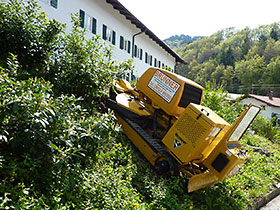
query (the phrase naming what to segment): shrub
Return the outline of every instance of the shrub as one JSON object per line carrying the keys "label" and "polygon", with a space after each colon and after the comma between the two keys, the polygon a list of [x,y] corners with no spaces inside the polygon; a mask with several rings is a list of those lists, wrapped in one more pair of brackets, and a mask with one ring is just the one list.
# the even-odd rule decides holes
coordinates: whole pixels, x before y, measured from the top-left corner
{"label": "shrub", "polygon": [[1,103],[0,110],[0,126],[2,148],[4,143],[7,150],[17,156],[27,153],[34,157],[44,160],[49,159],[53,149],[58,150],[59,147],[64,148],[65,155],[71,157],[84,155],[84,153],[94,155],[95,142],[92,129],[94,129],[91,124],[94,119],[89,115],[88,111],[84,109],[76,103],[81,99],[70,96],[62,95],[56,98],[53,96],[52,85],[42,79],[31,79],[18,81],[13,78],[9,77],[7,71],[2,69],[1,74],[0,99]]}
{"label": "shrub", "polygon": [[49,53],[57,49],[57,37],[62,29],[62,25],[56,21],[47,19],[44,12],[39,12],[37,3],[34,1],[12,0],[3,3],[3,0],[0,1],[0,47],[0,64],[5,65],[6,60],[9,56],[9,53],[16,55],[21,66],[25,71],[18,75],[22,78],[27,78],[34,75],[38,76],[49,56]]}
{"label": "shrub", "polygon": [[79,27],[80,22],[77,15],[72,16],[73,29],[69,34],[65,34],[63,30],[63,25],[54,20],[48,20],[44,12],[41,12],[36,2],[34,1],[11,0],[6,3],[0,3],[0,43],[1,47],[0,52],[0,65],[5,66],[6,61],[10,53],[16,56],[20,67],[16,75],[18,80],[39,77],[51,82],[54,86],[53,90],[56,95],[67,94],[72,94],[78,97],[83,97],[84,101],[83,104],[90,108],[93,101],[99,102],[99,98],[105,94],[108,86],[114,77],[119,74],[132,68],[132,61],[119,63],[115,62],[112,58],[111,48],[105,45],[99,36],[92,36],[92,39],[86,39],[86,30]]}
{"label": "shrub", "polygon": [[223,86],[216,87],[212,84],[211,83],[207,83],[204,92],[204,96],[202,105],[208,107],[214,111],[220,116],[228,122],[231,123],[235,122],[243,110],[242,109],[242,105],[238,101],[234,103],[230,103],[228,96],[228,92],[224,90]]}
{"label": "shrub", "polygon": [[279,142],[280,138],[279,139],[279,134],[280,134],[278,125],[275,125],[273,121],[275,119],[270,120],[266,119],[265,118],[261,116],[257,116],[257,117],[252,124],[252,129],[257,132],[257,134],[265,137],[275,142]]}
{"label": "shrub", "polygon": [[[115,137],[114,124],[109,114],[101,115],[92,105],[92,101],[106,93],[106,88],[114,76],[123,70],[131,67],[131,62],[116,63],[111,57],[111,50],[102,43],[98,36],[88,41],[83,37],[86,32],[77,26],[78,18],[74,19],[75,25],[73,30],[68,36],[60,32],[62,25],[53,20],[49,21],[43,13],[39,11],[35,1],[20,1],[12,0],[6,3],[1,2],[0,11],[1,54],[0,59],[0,168],[0,208],[11,208],[56,209],[82,207],[88,205],[89,198],[94,204],[94,199],[91,194],[92,187],[86,185],[83,180],[87,175],[93,185],[96,181],[96,177],[91,176],[94,164],[97,157],[97,147],[102,148],[103,143]],[[130,191],[129,184],[124,184],[123,190],[127,185],[127,191]],[[117,181],[122,185],[122,181],[118,177]],[[105,178],[102,183],[108,183]],[[84,196],[83,188],[87,190]],[[108,151],[112,147],[108,146]],[[103,172],[99,171],[97,175]],[[96,170],[100,170],[97,166]]]}
{"label": "shrub", "polygon": [[51,81],[54,85],[55,92],[58,94],[62,93],[67,94],[69,93],[78,96],[82,96],[86,102],[90,104],[98,98],[108,93],[106,88],[111,83],[113,78],[125,71],[131,69],[132,65],[131,61],[119,63],[112,60],[111,48],[105,45],[99,36],[93,36],[92,39],[86,39],[86,30],[79,27],[80,21],[76,16],[72,16],[73,29],[70,34],[60,37],[60,44],[57,52],[53,53],[46,69],[47,75],[47,79]]}

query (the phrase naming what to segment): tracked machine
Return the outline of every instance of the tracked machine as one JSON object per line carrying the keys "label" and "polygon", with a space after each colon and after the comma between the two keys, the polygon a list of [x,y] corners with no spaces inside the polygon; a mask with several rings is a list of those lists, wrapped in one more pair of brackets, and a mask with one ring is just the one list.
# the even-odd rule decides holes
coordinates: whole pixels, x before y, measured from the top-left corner
{"label": "tracked machine", "polygon": [[131,141],[160,174],[170,175],[179,173],[188,175],[190,178],[188,184],[188,193],[216,183],[228,176],[233,175],[245,162],[249,157],[240,145],[239,140],[247,129],[260,110],[260,107],[251,104],[241,115],[232,126],[210,109],[201,105],[203,94],[203,88],[195,82],[165,70],[154,68],[150,68],[139,78],[134,89],[127,81],[120,79],[116,79],[110,93],[110,98],[108,101],[108,105],[114,112],[126,135]]}

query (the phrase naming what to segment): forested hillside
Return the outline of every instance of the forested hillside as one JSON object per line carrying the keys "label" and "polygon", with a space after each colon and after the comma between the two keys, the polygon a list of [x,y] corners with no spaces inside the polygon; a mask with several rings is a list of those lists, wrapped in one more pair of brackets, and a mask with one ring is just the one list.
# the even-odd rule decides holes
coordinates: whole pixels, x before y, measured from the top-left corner
{"label": "forested hillside", "polygon": [[196,36],[192,37],[188,35],[184,35],[182,34],[180,35],[176,35],[172,36],[167,39],[163,40],[172,48],[177,48],[182,46],[183,45],[188,44],[200,38],[204,38],[201,36]]}
{"label": "forested hillside", "polygon": [[242,30],[236,30],[233,28],[224,29],[210,36],[199,39],[189,44],[186,44],[178,48],[174,48],[177,53],[186,61],[187,65],[181,65],[177,70],[177,72],[189,78],[194,80],[204,86],[207,82],[211,81],[218,85],[223,84],[230,92],[267,94],[268,90],[273,90],[274,95],[280,96],[280,32],[279,23],[275,23],[270,25],[264,25],[254,29],[246,28]]}

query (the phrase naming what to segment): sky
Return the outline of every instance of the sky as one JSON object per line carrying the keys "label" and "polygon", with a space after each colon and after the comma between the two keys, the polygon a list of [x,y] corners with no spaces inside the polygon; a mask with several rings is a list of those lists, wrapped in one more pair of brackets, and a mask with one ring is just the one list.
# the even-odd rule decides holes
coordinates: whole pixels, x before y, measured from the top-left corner
{"label": "sky", "polygon": [[127,9],[157,36],[161,39],[166,39],[173,35],[179,35],[183,34],[193,36],[209,36],[220,30],[225,28],[234,27],[237,29],[242,29],[246,27],[253,29],[261,25],[270,24],[280,21],[280,0],[119,0]]}

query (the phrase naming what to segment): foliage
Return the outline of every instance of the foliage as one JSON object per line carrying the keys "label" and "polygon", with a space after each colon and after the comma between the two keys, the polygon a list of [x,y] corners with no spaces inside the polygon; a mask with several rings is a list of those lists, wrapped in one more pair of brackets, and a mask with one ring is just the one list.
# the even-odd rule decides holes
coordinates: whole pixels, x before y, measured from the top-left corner
{"label": "foliage", "polygon": [[[279,72],[278,58],[280,55],[280,39],[279,41],[280,27],[278,22],[270,25],[264,25],[254,29],[245,28],[241,30],[237,30],[233,28],[229,28],[221,30],[210,36],[201,38],[193,42],[184,44],[179,47],[174,47],[174,50],[185,60],[187,64],[179,67],[176,71],[182,75],[195,81],[205,86],[208,81],[214,81],[217,87],[222,84],[230,91],[237,93],[246,93],[251,92],[251,86],[254,84],[275,84],[279,85]],[[254,94],[267,94],[269,90],[273,90],[275,96],[280,96],[279,86],[265,89],[261,88],[254,88]],[[174,40],[175,42],[169,41],[171,46],[176,45],[178,41]],[[246,85],[246,89],[241,87]]]}
{"label": "foliage", "polygon": [[[21,67],[25,72],[19,76],[24,78],[38,74],[38,70],[42,68],[49,56],[49,52],[56,50],[57,46],[57,37],[62,29],[62,25],[55,20],[51,20],[47,19],[45,13],[38,11],[38,7],[36,1],[9,1],[5,3],[1,0],[0,5],[0,47],[0,60],[4,61],[8,58],[10,53],[16,55]],[[0,62],[3,64],[6,62]]]}
{"label": "foliage", "polygon": [[216,88],[214,84],[209,82],[204,90],[204,96],[202,105],[208,107],[214,111],[220,116],[227,121],[227,122],[232,123],[236,120],[241,113],[242,109],[242,104],[237,101],[234,103],[230,103],[229,98],[228,92],[224,90],[223,86]]}
{"label": "foliage", "polygon": [[169,38],[164,40],[164,42],[165,42],[172,48],[176,48],[180,47],[185,44],[188,44],[200,38],[203,38],[203,36],[196,36],[192,37],[188,35],[184,35],[182,34],[179,36],[177,35],[169,37]]}
{"label": "foliage", "polygon": [[81,30],[79,26],[80,22],[74,15],[72,19],[73,25],[73,29],[70,33],[60,37],[58,50],[52,54],[50,61],[46,68],[46,75],[45,77],[53,83],[56,94],[67,93],[73,94],[76,96],[82,96],[87,103],[92,102],[106,93],[106,87],[111,83],[113,78],[132,68],[132,61],[117,63],[112,59],[111,50],[109,46],[104,45],[99,36],[94,36],[90,39],[86,39],[86,29]]}
{"label": "foliage", "polygon": [[106,93],[106,88],[111,81],[115,76],[132,68],[132,61],[127,62],[117,63],[112,59],[110,47],[104,45],[99,36],[92,36],[92,39],[86,39],[86,30],[79,27],[79,18],[75,15],[72,17],[73,29],[68,35],[62,31],[63,25],[54,20],[48,20],[45,14],[39,10],[35,1],[19,1],[13,0],[6,3],[0,3],[0,35],[5,38],[0,40],[1,47],[0,51],[2,63],[4,64],[10,53],[17,56],[17,60],[21,64],[17,74],[17,79],[26,79],[34,77],[42,77],[54,85],[53,89],[56,95],[65,94],[73,94],[78,97],[83,97],[86,102],[94,101],[98,98]]}
{"label": "foliage", "polygon": [[[62,36],[56,35],[52,43],[57,47],[45,49],[46,54],[36,54],[36,59],[29,50],[26,54],[26,60],[38,59],[38,63],[25,65],[19,52],[10,49],[5,45],[7,52],[0,62],[0,209],[157,209],[233,209],[246,209],[255,202],[255,199],[272,189],[275,182],[280,179],[279,169],[280,163],[279,146],[260,136],[244,136],[243,143],[249,150],[251,158],[238,174],[221,182],[190,194],[186,193],[185,188],[188,177],[173,176],[169,178],[157,176],[150,166],[122,134],[121,130],[115,123],[115,118],[111,112],[101,114],[91,103],[90,98],[101,96],[111,80],[106,77],[112,77],[119,72],[114,68],[129,68],[130,63],[117,64],[112,60],[108,49],[103,49],[96,37],[88,43],[81,35],[77,26],[71,34]],[[215,93],[208,83],[205,92],[204,103],[226,119],[231,122],[239,112],[239,107],[230,104],[222,103],[226,97],[221,86]],[[4,10],[10,11],[9,15],[17,23],[16,15],[12,11],[14,5],[18,5],[16,1],[11,1],[8,7],[1,3],[0,20]],[[264,148],[273,153],[270,157],[254,152],[252,145]],[[34,5],[34,10],[26,10],[21,7],[19,17],[24,14],[36,15],[41,14]],[[75,82],[81,88],[83,83],[87,87],[83,93],[73,87],[68,87],[75,78],[80,80]],[[90,92],[89,82],[93,82],[94,93]],[[95,44],[96,48],[90,50],[89,43]],[[62,80],[68,79],[73,70],[73,77],[66,82]],[[40,56],[44,57],[43,62],[39,65]],[[98,71],[98,75],[93,74],[93,70]],[[17,24],[12,27],[17,31]],[[77,59],[81,64],[74,64]],[[96,77],[100,77],[100,85]],[[224,69],[223,64],[219,68]],[[32,48],[27,47],[31,52]],[[30,39],[27,43],[32,43]],[[20,36],[16,37],[21,40]]]}
{"label": "foliage", "polygon": [[[41,79],[31,79],[24,81],[15,81],[3,74],[0,94],[1,98],[1,137],[5,142],[2,146],[17,156],[28,152],[33,157],[40,158],[46,161],[54,150],[58,150],[59,146],[65,151],[65,157],[76,156],[93,155],[94,147],[94,140],[92,128],[90,124],[91,120],[87,111],[82,108],[77,102],[82,99],[77,99],[73,96],[66,96],[62,95],[56,98],[53,97],[50,84]],[[84,148],[77,150],[73,148]]]}
{"label": "foliage", "polygon": [[279,126],[274,124],[274,119],[270,120],[268,120],[261,116],[258,116],[254,121],[252,125],[252,129],[258,133],[260,135],[267,138],[272,141],[275,142],[280,143],[280,133]]}

